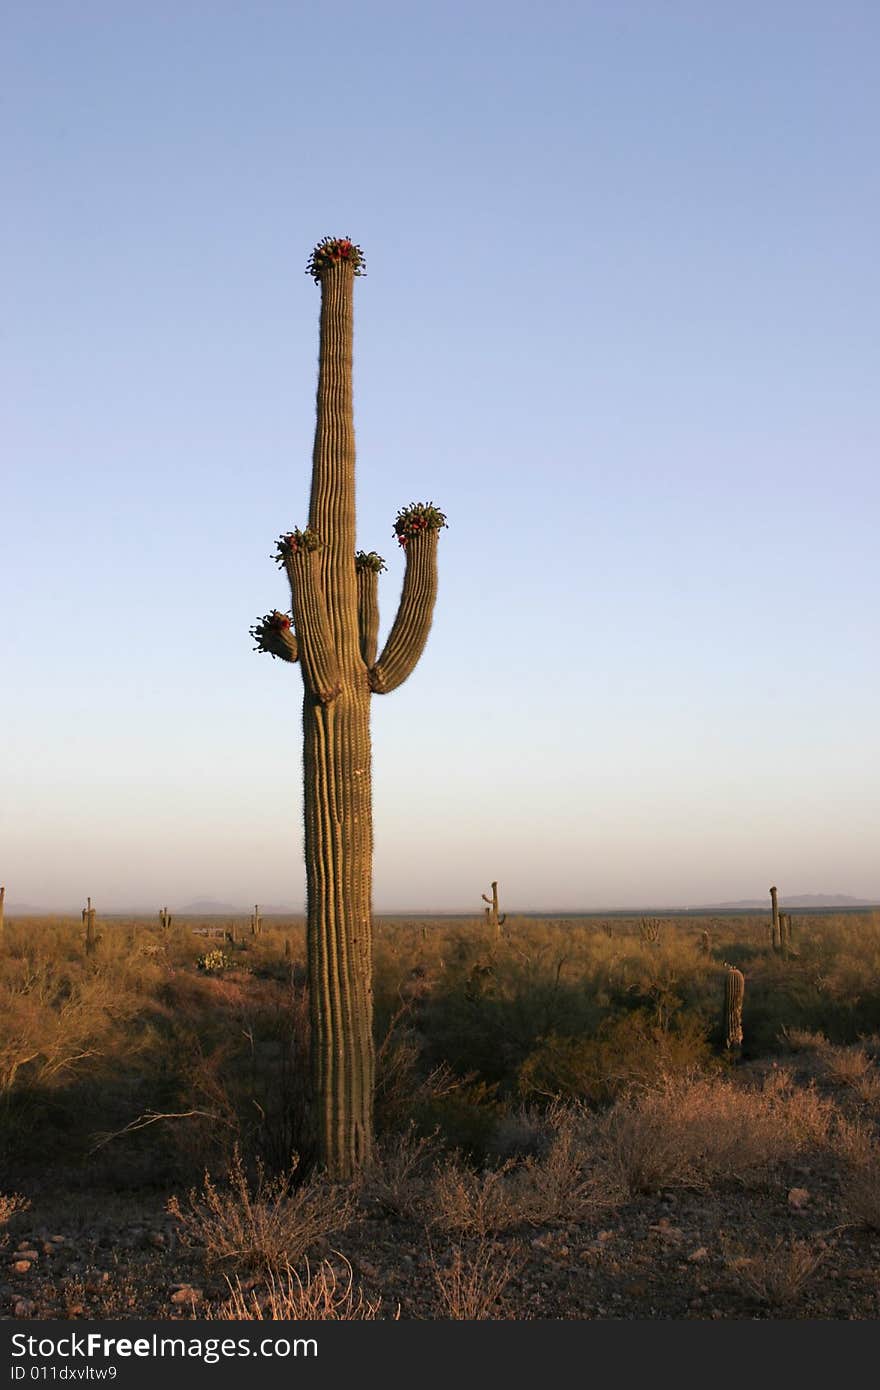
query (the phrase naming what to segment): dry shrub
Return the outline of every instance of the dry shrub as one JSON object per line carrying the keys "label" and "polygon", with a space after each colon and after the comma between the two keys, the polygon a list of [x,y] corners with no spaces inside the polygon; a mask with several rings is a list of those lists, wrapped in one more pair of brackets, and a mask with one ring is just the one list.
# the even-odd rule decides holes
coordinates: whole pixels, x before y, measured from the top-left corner
{"label": "dry shrub", "polygon": [[411,1032],[394,1030],[395,1019],[385,1038],[377,1050],[376,1071],[375,1108],[377,1126],[382,1130],[388,1130],[399,1124],[411,1113],[414,1093],[419,1086],[418,1065],[421,1049]]}
{"label": "dry shrub", "polygon": [[478,1173],[467,1167],[457,1155],[435,1168],[432,1196],[433,1225],[448,1231],[485,1238],[488,1234],[528,1224],[536,1226],[578,1221],[619,1201],[622,1194],[620,1183],[612,1180],[606,1169],[593,1167],[589,1147],[591,1123],[582,1110],[557,1104],[546,1115],[544,1152],[518,1161],[511,1158],[497,1167]]}
{"label": "dry shrub", "polygon": [[277,1273],[270,1273],[261,1289],[243,1288],[238,1278],[233,1285],[229,1280],[230,1298],[205,1315],[210,1320],[270,1320],[293,1321],[336,1320],[374,1320],[380,1317],[381,1299],[367,1300],[361,1288],[354,1289],[351,1265],[339,1255],[345,1267],[344,1276],[340,1276],[335,1266],[328,1260],[323,1260],[313,1274],[306,1263],[304,1278],[288,1265]]}
{"label": "dry shrub", "polygon": [[675,1186],[707,1189],[716,1179],[749,1185],[769,1181],[775,1168],[827,1144],[834,1110],[831,1103],[820,1097],[811,1086],[795,1089],[788,1073],[779,1069],[757,1090],[720,1078],[693,1077],[668,1079],[658,1087],[628,1094],[595,1121],[597,1150],[612,1182],[619,1181],[632,1195]]}
{"label": "dry shrub", "polygon": [[734,1256],[728,1260],[728,1269],[736,1275],[736,1285],[771,1307],[788,1308],[797,1301],[805,1286],[823,1260],[823,1252],[814,1250],[807,1241],[798,1239],[786,1241],[780,1236],[763,1252]]}
{"label": "dry shrub", "polygon": [[[20,1194],[0,1194],[0,1226],[4,1225],[16,1215],[29,1209],[31,1205],[30,1200]],[[8,1243],[9,1237],[3,1232],[0,1236],[0,1249]]]}
{"label": "dry shrub", "polygon": [[873,1134],[864,1125],[843,1120],[839,1123],[834,1152],[842,1174],[841,1197],[844,1210],[852,1222],[880,1231],[880,1146]]}
{"label": "dry shrub", "polygon": [[15,1215],[29,1209],[31,1204],[29,1199],[19,1194],[0,1194],[0,1225],[4,1225]]}
{"label": "dry shrub", "polygon": [[201,1194],[190,1189],[185,1210],[175,1196],[168,1201],[167,1211],[179,1221],[182,1240],[202,1247],[208,1265],[229,1262],[239,1267],[278,1270],[297,1262],[316,1241],[351,1224],[356,1207],[352,1193],[317,1176],[294,1188],[296,1160],[288,1173],[270,1179],[259,1163],[253,1192],[239,1152],[236,1147],[224,1190],[220,1190],[206,1171]]}
{"label": "dry shrub", "polygon": [[433,1213],[432,1224],[443,1230],[483,1238],[490,1233],[509,1229],[521,1223],[523,1219],[507,1178],[516,1165],[512,1160],[483,1172],[476,1172],[467,1166],[458,1154],[435,1168],[431,1197]]}
{"label": "dry shrub", "polygon": [[544,1151],[540,1156],[527,1156],[511,1173],[510,1183],[512,1204],[524,1222],[537,1226],[580,1221],[602,1209],[617,1205],[623,1196],[621,1184],[612,1180],[605,1169],[594,1167],[590,1148],[591,1124],[585,1111],[557,1104],[550,1109],[545,1120],[547,1139]]}
{"label": "dry shrub", "polygon": [[493,1156],[503,1161],[510,1158],[516,1159],[541,1152],[544,1145],[546,1125],[545,1115],[536,1108],[522,1106],[516,1110],[507,1112],[501,1116],[497,1122],[492,1136],[491,1151]]}
{"label": "dry shrub", "polygon": [[504,1257],[498,1246],[481,1239],[472,1253],[466,1253],[461,1246],[453,1247],[451,1262],[442,1268],[431,1250],[431,1260],[435,1282],[444,1317],[456,1320],[486,1320],[508,1316],[504,1309],[503,1295],[510,1280],[521,1264],[516,1254],[511,1253]]}
{"label": "dry shrub", "polygon": [[[603,1020],[595,1037],[562,1037],[554,1035],[544,1037],[518,1070],[519,1094],[580,1099],[598,1103],[614,1099],[631,1085],[652,1085],[666,1076],[688,1074],[710,1061],[705,1025],[699,1018],[677,1013],[674,1028],[641,1010]],[[665,996],[665,986],[642,980],[639,985],[652,995]]]}
{"label": "dry shrub", "polygon": [[423,1219],[430,1203],[432,1176],[438,1161],[440,1142],[436,1131],[428,1136],[420,1136],[411,1124],[404,1133],[379,1141],[375,1147],[373,1164],[365,1181],[363,1196],[367,1202],[377,1205],[387,1212],[412,1219]]}
{"label": "dry shrub", "polygon": [[871,1090],[870,1082],[876,1078],[877,1072],[875,1065],[863,1046],[838,1046],[827,1044],[820,1050],[821,1068],[823,1077],[833,1084],[850,1087],[857,1091],[868,1083],[868,1090]]}
{"label": "dry shrub", "polygon": [[34,958],[12,962],[4,980],[0,1004],[0,1091],[11,1091],[22,1076],[41,1085],[58,1084],[83,1071],[87,1063],[93,1070],[99,1058],[107,1068],[120,1046],[120,1027],[137,1011],[137,998],[126,991],[122,983],[103,971],[77,976],[64,968],[64,962],[49,962]]}
{"label": "dry shrub", "polygon": [[783,1027],[779,1035],[779,1039],[787,1051],[794,1053],[813,1053],[822,1051],[828,1044],[824,1034],[797,1027]]}

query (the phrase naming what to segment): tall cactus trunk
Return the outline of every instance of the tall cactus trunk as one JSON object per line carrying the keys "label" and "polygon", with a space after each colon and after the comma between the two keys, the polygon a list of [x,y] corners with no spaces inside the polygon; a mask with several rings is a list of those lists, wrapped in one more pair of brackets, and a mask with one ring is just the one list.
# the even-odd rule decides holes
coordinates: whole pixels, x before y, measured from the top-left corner
{"label": "tall cactus trunk", "polygon": [[304,712],[305,846],[308,914],[307,931],[313,1063],[323,1160],[330,1171],[347,1176],[368,1161],[371,1149],[374,1052],[372,1029],[372,944],[371,939],[372,825],[370,772],[369,694],[364,677],[362,694],[346,688],[330,705],[323,705],[306,693]]}
{"label": "tall cactus trunk", "polygon": [[5,890],[5,886],[0,886],[0,931],[3,931],[4,919]]}
{"label": "tall cactus trunk", "polygon": [[372,845],[370,689],[360,645],[355,547],[355,457],[352,388],[353,273],[347,266],[331,267],[322,278],[319,373],[309,525],[323,540],[317,563],[336,669],[336,696],[325,702],[306,686],[303,706],[305,847],[307,882],[307,929],[313,1063],[322,1156],[329,1170],[345,1177],[369,1161],[372,1141],[372,1103],[375,1061],[372,1031]]}

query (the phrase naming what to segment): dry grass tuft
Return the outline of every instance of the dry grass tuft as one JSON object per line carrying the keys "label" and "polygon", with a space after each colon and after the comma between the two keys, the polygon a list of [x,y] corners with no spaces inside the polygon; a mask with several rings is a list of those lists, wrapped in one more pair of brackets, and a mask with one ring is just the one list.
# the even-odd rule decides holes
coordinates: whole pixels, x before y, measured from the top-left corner
{"label": "dry grass tuft", "polygon": [[797,1302],[805,1287],[823,1260],[823,1252],[814,1250],[807,1241],[796,1239],[787,1242],[780,1236],[764,1251],[757,1254],[735,1256],[728,1261],[728,1269],[736,1275],[736,1283],[754,1297],[772,1307],[787,1309]]}
{"label": "dry grass tuft", "polygon": [[207,1313],[208,1319],[227,1320],[267,1320],[290,1321],[339,1320],[374,1320],[380,1318],[381,1298],[371,1301],[364,1296],[363,1290],[354,1288],[351,1266],[342,1256],[338,1256],[345,1266],[343,1277],[329,1260],[322,1260],[314,1275],[306,1264],[304,1279],[290,1265],[277,1273],[270,1273],[262,1289],[243,1288],[239,1280],[229,1284],[230,1297],[216,1309]]}
{"label": "dry grass tuft", "polygon": [[443,1317],[456,1320],[486,1320],[508,1316],[503,1303],[503,1296],[508,1284],[522,1264],[513,1252],[502,1258],[497,1246],[482,1238],[472,1253],[466,1253],[461,1246],[453,1247],[451,1262],[443,1268],[439,1265],[432,1249],[431,1261]]}
{"label": "dry grass tuft", "polygon": [[260,1165],[252,1192],[239,1151],[235,1150],[225,1189],[220,1190],[206,1171],[201,1192],[189,1191],[185,1210],[175,1196],[169,1200],[167,1210],[179,1221],[182,1240],[203,1248],[208,1265],[228,1262],[244,1268],[284,1269],[300,1260],[319,1239],[346,1228],[355,1216],[355,1201],[351,1192],[314,1177],[298,1187],[293,1186],[296,1165],[286,1174],[270,1179]]}

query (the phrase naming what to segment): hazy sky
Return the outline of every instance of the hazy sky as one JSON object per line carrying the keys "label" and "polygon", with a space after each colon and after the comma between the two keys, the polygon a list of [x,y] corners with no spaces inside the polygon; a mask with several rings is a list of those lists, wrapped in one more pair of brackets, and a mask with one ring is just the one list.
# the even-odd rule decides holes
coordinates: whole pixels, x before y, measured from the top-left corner
{"label": "hazy sky", "polygon": [[322,235],[350,234],[365,250],[368,274],[354,287],[359,544],[387,556],[379,593],[385,633],[397,604],[403,564],[390,532],[399,505],[430,499],[445,510],[436,619],[424,658],[406,685],[373,704],[376,908],[477,909],[493,877],[513,909],[691,904],[765,893],[842,892],[880,900],[878,683],[878,169],[880,8],[851,0],[642,0],[320,4],[257,0],[5,0],[2,42],[4,452],[0,556],[3,608],[0,876],[10,900],[54,907],[180,904],[195,897],[302,905],[300,672],[252,651],[248,625],[290,596],[270,557],[276,536],[307,517],[320,294],[303,269]]}

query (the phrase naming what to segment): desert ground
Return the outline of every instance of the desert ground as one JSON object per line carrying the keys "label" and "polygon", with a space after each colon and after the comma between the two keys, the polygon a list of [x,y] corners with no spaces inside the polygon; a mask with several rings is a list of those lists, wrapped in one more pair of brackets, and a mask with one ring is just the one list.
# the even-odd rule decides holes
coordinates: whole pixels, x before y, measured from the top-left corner
{"label": "desert ground", "polygon": [[[74,918],[7,918],[0,955],[0,1316],[7,1318],[794,1319],[876,1319],[880,1312],[880,911],[795,914],[790,942],[774,949],[765,913],[673,916],[509,917],[499,929],[478,918],[378,918],[375,926],[376,1152],[374,1165],[354,1184],[333,1185],[316,1169],[309,1113],[308,1007],[302,919],[266,917],[256,931],[248,919],[96,918],[90,933]],[[724,991],[732,968],[743,976],[742,1045],[728,1045]]]}

